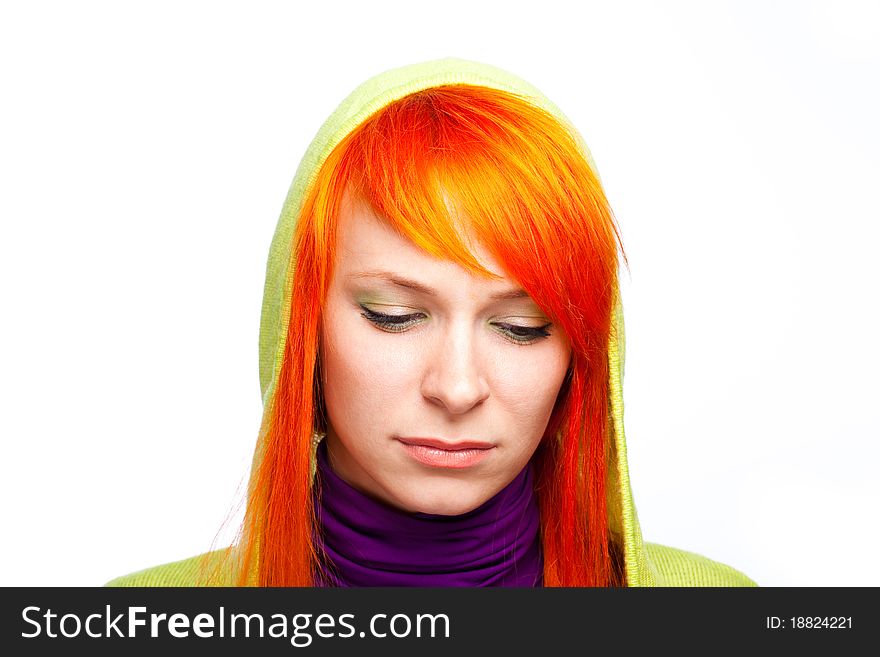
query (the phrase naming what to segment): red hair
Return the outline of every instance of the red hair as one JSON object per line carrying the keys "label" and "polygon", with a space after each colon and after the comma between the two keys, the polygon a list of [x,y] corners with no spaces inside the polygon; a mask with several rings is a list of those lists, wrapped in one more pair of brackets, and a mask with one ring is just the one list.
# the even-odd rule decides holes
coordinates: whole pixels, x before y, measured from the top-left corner
{"label": "red hair", "polygon": [[574,132],[546,111],[514,94],[480,86],[458,84],[434,87],[408,95],[381,108],[342,140],[321,166],[305,195],[293,238],[290,313],[282,364],[261,431],[242,529],[234,552],[231,585],[312,586],[317,565],[313,535],[311,436],[315,427],[321,427],[323,402],[317,369],[320,319],[335,260],[337,221],[343,191],[348,187],[405,236],[428,253],[454,262],[479,275],[491,277],[462,242],[456,212],[465,217],[473,234],[569,338],[573,360],[534,458],[543,547],[545,586],[625,586],[621,546],[609,528],[606,484],[612,441],[610,410],[608,346],[617,291],[619,232],[601,186]]}

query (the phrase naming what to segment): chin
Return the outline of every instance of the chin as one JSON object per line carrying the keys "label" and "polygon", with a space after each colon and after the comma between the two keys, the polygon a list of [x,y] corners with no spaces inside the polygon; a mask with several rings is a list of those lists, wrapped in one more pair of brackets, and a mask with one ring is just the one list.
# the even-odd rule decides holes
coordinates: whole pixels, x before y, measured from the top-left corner
{"label": "chin", "polygon": [[414,512],[436,515],[440,515],[453,516],[465,514],[477,508],[486,500],[476,497],[462,498],[459,491],[454,500],[451,495],[441,493],[436,496],[424,497],[426,496],[420,496],[408,507]]}

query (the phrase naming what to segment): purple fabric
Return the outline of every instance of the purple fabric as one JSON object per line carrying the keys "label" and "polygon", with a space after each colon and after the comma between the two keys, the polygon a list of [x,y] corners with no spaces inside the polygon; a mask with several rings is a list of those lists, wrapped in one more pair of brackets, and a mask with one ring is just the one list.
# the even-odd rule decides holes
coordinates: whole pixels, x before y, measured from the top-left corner
{"label": "purple fabric", "polygon": [[480,507],[462,515],[450,516],[405,512],[367,496],[344,481],[330,468],[325,440],[318,445],[315,496],[315,507],[320,529],[316,539],[320,555],[322,546],[329,562],[324,562],[316,580],[316,586],[347,587],[391,586],[452,587],[530,587],[542,585],[542,558],[539,534],[539,513],[533,487],[532,469],[530,464],[507,486]]}

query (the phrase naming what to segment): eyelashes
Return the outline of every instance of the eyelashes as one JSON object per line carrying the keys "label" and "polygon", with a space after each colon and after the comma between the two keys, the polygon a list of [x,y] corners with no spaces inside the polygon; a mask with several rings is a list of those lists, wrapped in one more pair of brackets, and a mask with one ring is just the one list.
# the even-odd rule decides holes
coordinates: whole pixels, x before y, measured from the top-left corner
{"label": "eyelashes", "polygon": [[[383,330],[390,332],[403,332],[418,321],[424,315],[420,313],[401,315],[390,315],[373,311],[361,305],[363,311],[361,315]],[[552,326],[552,322],[539,327],[525,327],[502,322],[492,324],[501,329],[501,333],[510,341],[519,345],[528,345],[550,336],[548,329]]]}

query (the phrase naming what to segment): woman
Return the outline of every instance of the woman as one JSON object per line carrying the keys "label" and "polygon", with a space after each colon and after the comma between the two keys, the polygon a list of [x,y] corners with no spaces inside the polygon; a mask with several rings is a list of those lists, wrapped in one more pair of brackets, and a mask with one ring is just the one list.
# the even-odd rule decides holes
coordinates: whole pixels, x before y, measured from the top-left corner
{"label": "woman", "polygon": [[264,413],[254,458],[242,531],[233,546],[119,578],[110,585],[411,586],[577,586],[754,585],[732,568],[697,555],[643,542],[630,490],[623,427],[622,384],[624,337],[617,278],[619,236],[588,150],[561,112],[534,87],[507,72],[473,62],[446,58],[386,72],[362,84],[326,121],[304,156],[285,202],[269,254],[260,335],[260,368]]}

